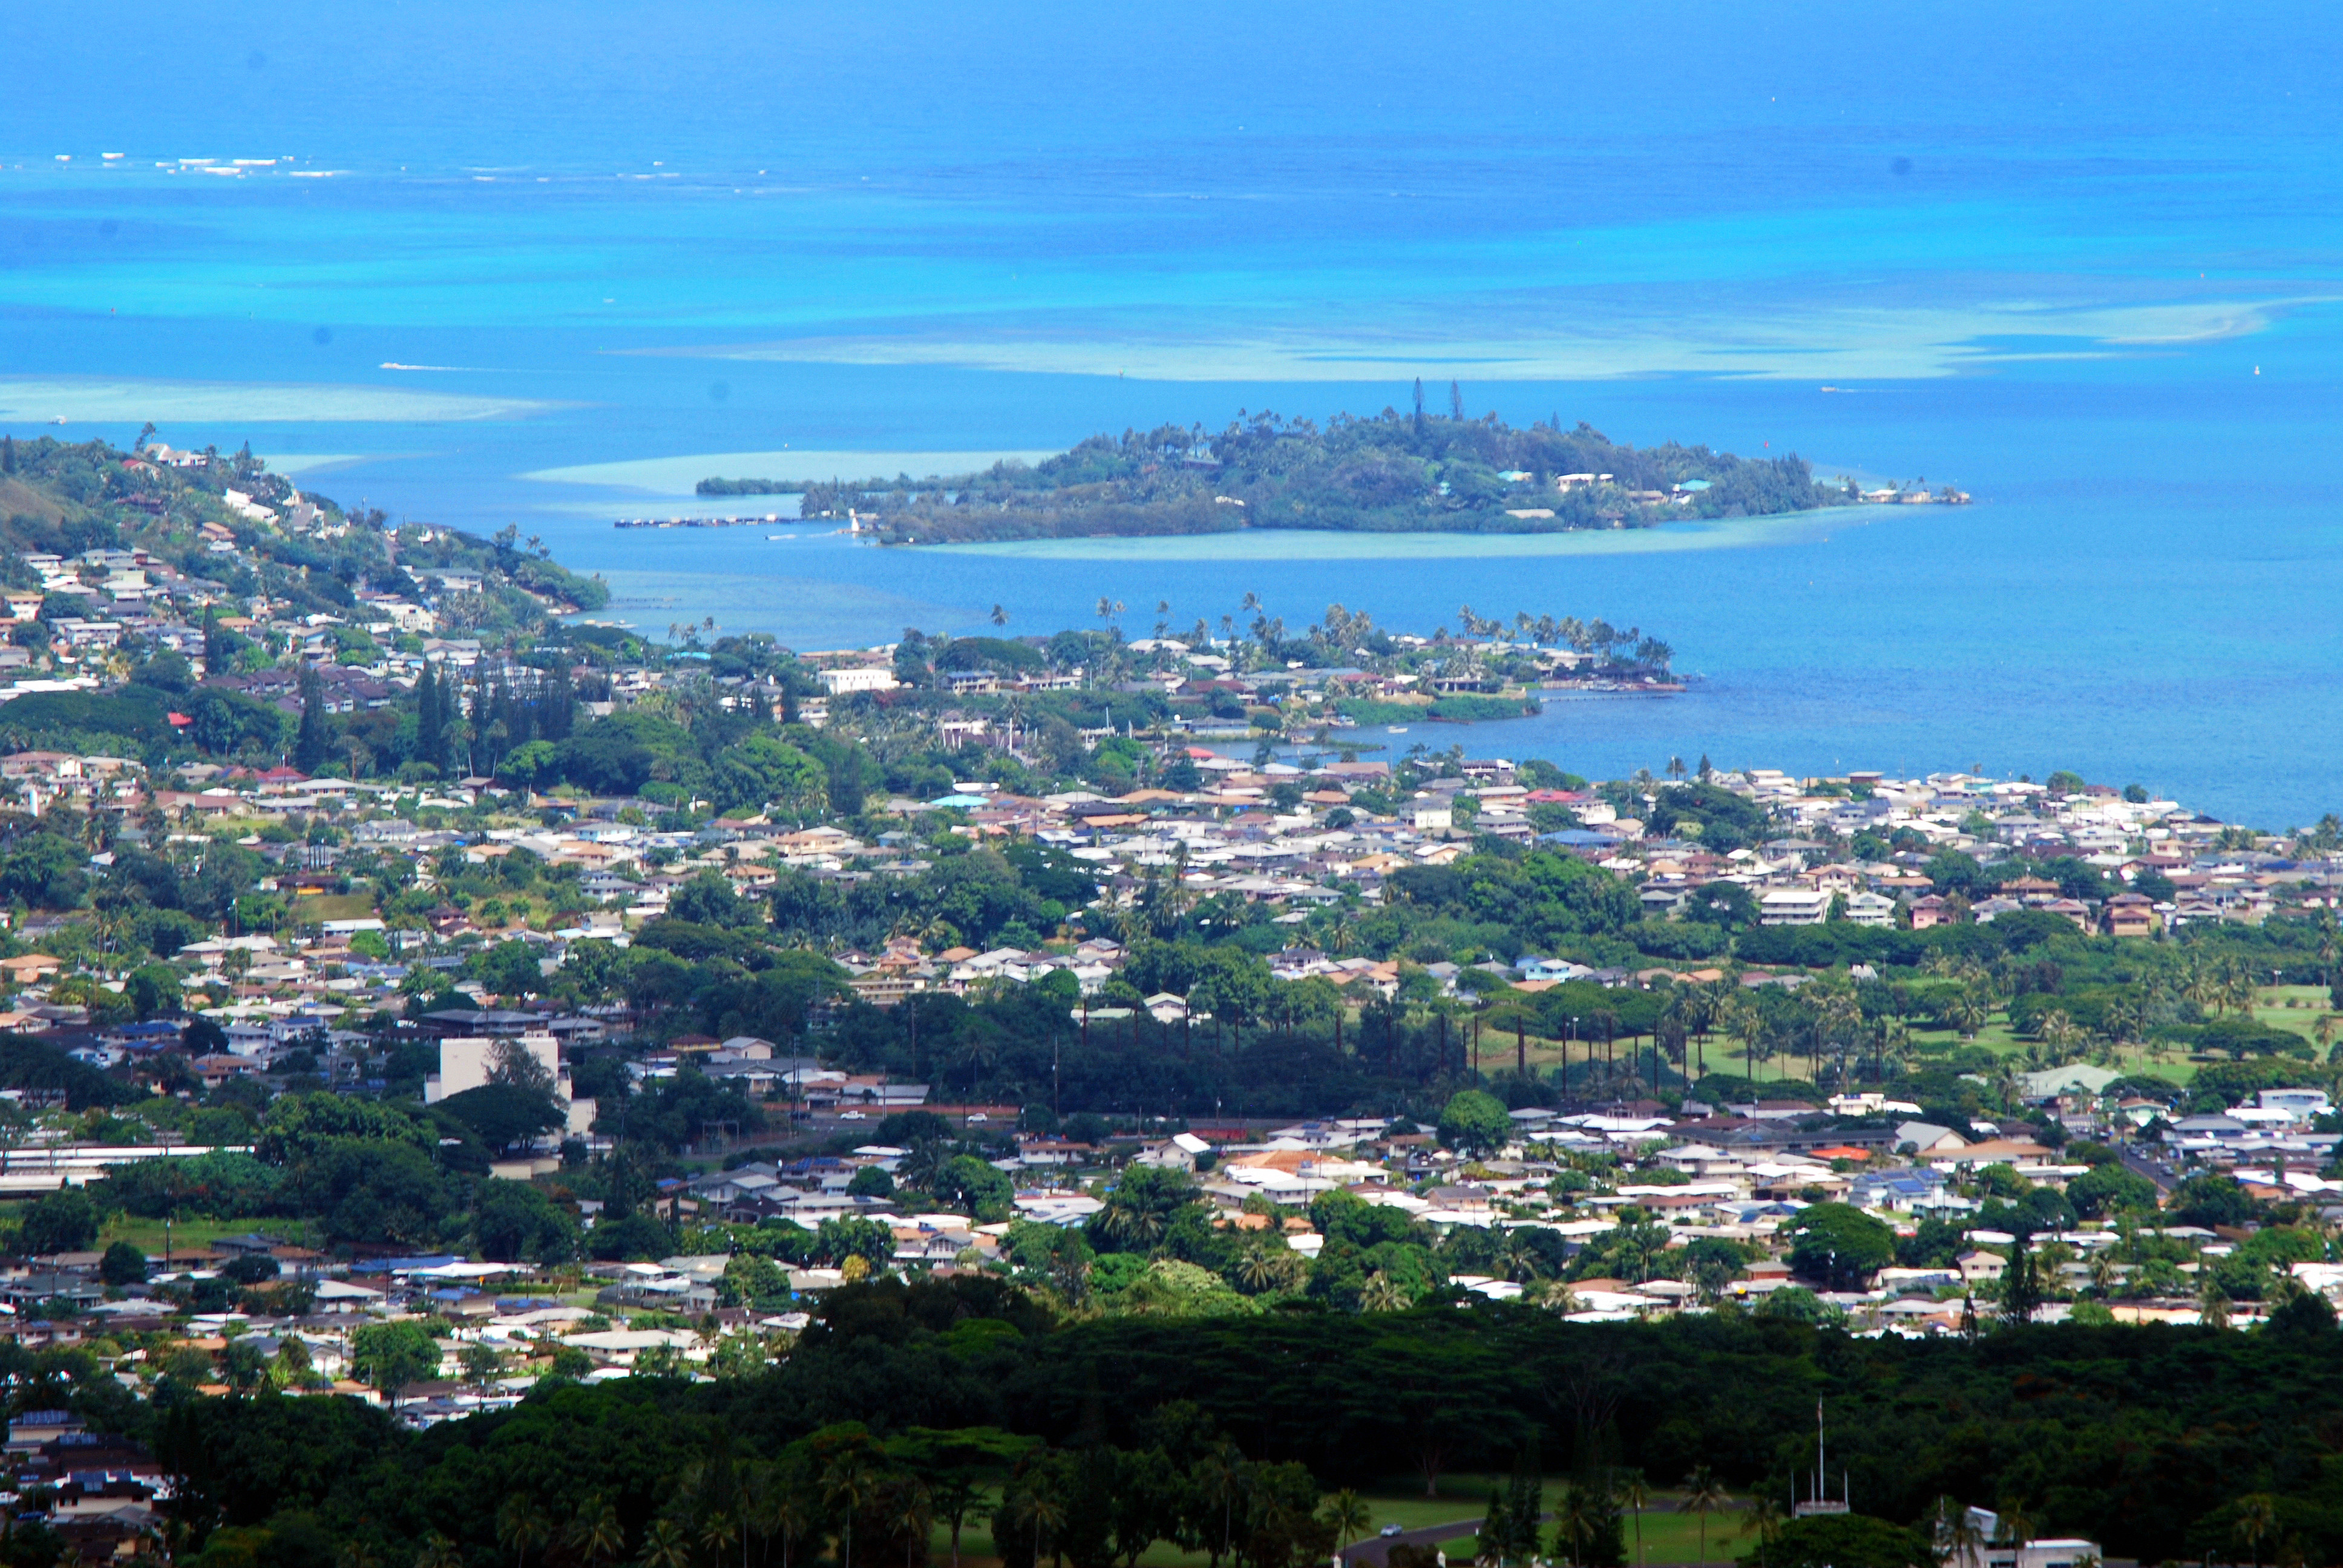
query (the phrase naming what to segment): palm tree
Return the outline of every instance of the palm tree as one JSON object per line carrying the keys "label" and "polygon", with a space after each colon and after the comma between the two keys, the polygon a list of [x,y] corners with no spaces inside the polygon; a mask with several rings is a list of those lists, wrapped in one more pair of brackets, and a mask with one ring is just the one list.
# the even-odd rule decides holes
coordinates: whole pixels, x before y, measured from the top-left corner
{"label": "palm tree", "polygon": [[1707,986],[1697,986],[1689,989],[1681,995],[1680,1005],[1684,1026],[1698,1037],[1700,1044],[1699,1066],[1691,1076],[1694,1082],[1704,1074],[1704,1049],[1707,1038],[1718,1021],[1721,1004],[1719,991]]}
{"label": "palm tree", "polygon": [[1232,1549],[1232,1505],[1243,1487],[1245,1475],[1243,1454],[1232,1442],[1222,1439],[1198,1465],[1206,1500],[1222,1502],[1223,1513],[1222,1530],[1217,1542],[1210,1543],[1212,1568],[1218,1568],[1222,1555]]}
{"label": "palm tree", "polygon": [[1740,1532],[1744,1535],[1755,1535],[1760,1543],[1760,1562],[1765,1561],[1765,1549],[1778,1542],[1787,1519],[1782,1504],[1767,1493],[1753,1496]]}
{"label": "palm tree", "polygon": [[2230,1299],[2217,1279],[2207,1274],[2199,1295],[2200,1324],[2216,1329],[2225,1329],[2228,1327]]}
{"label": "palm tree", "polygon": [[2039,1022],[2038,1030],[2045,1042],[2051,1046],[2054,1064],[2062,1065],[2070,1059],[2069,1054],[2083,1033],[2062,1009],[2052,1009]]}
{"label": "palm tree", "polygon": [[1975,1568],[1986,1544],[1983,1533],[1970,1511],[1948,1496],[1939,1496],[1935,1508],[1935,1541],[1941,1562],[1948,1568]]}
{"label": "palm tree", "polygon": [[960,1059],[969,1069],[971,1099],[975,1096],[981,1075],[997,1065],[1001,1058],[1000,1041],[984,1029],[968,1030],[959,1041]]}
{"label": "palm tree", "polygon": [[2274,1498],[2269,1493],[2249,1494],[2238,1501],[2234,1533],[2239,1541],[2248,1545],[2253,1554],[2254,1568],[2258,1568],[2260,1549],[2265,1542],[2276,1536],[2279,1527]]}
{"label": "palm tree", "polygon": [[1728,1035],[1741,1043],[1745,1062],[1753,1065],[1756,1060],[1758,1042],[1764,1032],[1763,1020],[1755,1007],[1745,999],[1736,997],[1724,1003],[1718,1010],[1717,1020]]}
{"label": "palm tree", "polygon": [[1554,1513],[1556,1549],[1574,1563],[1579,1562],[1585,1543],[1602,1526],[1601,1508],[1594,1494],[1585,1488],[1574,1483],[1567,1488]]}
{"label": "palm tree", "polygon": [[2144,1026],[2145,1003],[2134,994],[2118,994],[2108,1004],[2103,1012],[2103,1021],[2109,1035],[2118,1045],[2136,1040]]}
{"label": "palm tree", "polygon": [[2004,1544],[2014,1546],[2021,1558],[2026,1546],[2033,1539],[2036,1523],[2022,1503],[2008,1503],[2004,1505],[2000,1516],[2000,1529]]}
{"label": "palm tree", "polygon": [[690,1543],[682,1527],[670,1518],[654,1521],[646,1532],[639,1561],[644,1568],[690,1568]]}
{"label": "palm tree", "polygon": [[415,1568],[461,1568],[461,1559],[451,1539],[435,1530],[427,1536],[415,1559]]}
{"label": "palm tree", "polygon": [[614,1506],[606,1497],[589,1496],[570,1525],[568,1538],[577,1555],[590,1567],[614,1562],[624,1550],[624,1531]]}
{"label": "palm tree", "polygon": [[2252,977],[2240,959],[2231,958],[2223,966],[2219,982],[2219,992],[2222,1008],[2226,1011],[2233,1010],[2249,1015],[2256,993]]}
{"label": "palm tree", "polygon": [[902,1532],[906,1540],[906,1568],[914,1568],[917,1562],[924,1561],[933,1524],[932,1497],[928,1487],[914,1478],[907,1478],[906,1482],[892,1490],[887,1518],[889,1528]]}
{"label": "palm tree", "polygon": [[2217,1007],[2220,999],[2220,983],[2210,967],[2193,955],[2187,965],[2180,990],[2185,999],[2197,1005],[2200,1011]]}
{"label": "palm tree", "polygon": [[941,1139],[931,1138],[916,1141],[896,1169],[897,1184],[921,1191],[929,1191],[950,1157],[949,1146]]}
{"label": "palm tree", "polygon": [[793,1476],[776,1471],[762,1472],[751,1488],[749,1522],[759,1536],[768,1542],[779,1535],[783,1548],[783,1568],[790,1568],[794,1543],[815,1527],[811,1502]]}
{"label": "palm tree", "polygon": [[1643,1547],[1641,1538],[1641,1515],[1651,1501],[1649,1490],[1642,1472],[1637,1469],[1626,1472],[1614,1483],[1613,1497],[1617,1505],[1630,1510],[1634,1513],[1636,1545],[1636,1558],[1639,1568],[1643,1561]]}
{"label": "palm tree", "polygon": [[1501,1276],[1508,1281],[1526,1284],[1537,1278],[1542,1262],[1542,1255],[1532,1243],[1525,1229],[1516,1229],[1508,1232],[1504,1245],[1498,1261]]}
{"label": "palm tree", "polygon": [[1376,1270],[1367,1276],[1361,1293],[1361,1309],[1369,1312],[1383,1312],[1399,1310],[1408,1305],[1408,1299],[1402,1288],[1392,1280],[1387,1271]]}
{"label": "palm tree", "polygon": [[877,1480],[874,1471],[860,1456],[850,1453],[833,1460],[821,1477],[825,1503],[842,1508],[843,1517],[841,1568],[851,1568],[851,1543],[855,1513],[868,1498]]}
{"label": "palm tree", "polygon": [[1160,1210],[1111,1199],[1101,1217],[1101,1230],[1120,1241],[1141,1243],[1141,1250],[1150,1250],[1162,1235],[1167,1224],[1166,1217]]}
{"label": "palm tree", "polygon": [[552,1536],[551,1523],[532,1500],[517,1493],[507,1497],[496,1514],[496,1529],[499,1544],[516,1553],[516,1568],[521,1568],[528,1553],[546,1545]]}
{"label": "palm tree", "polygon": [[1731,1496],[1708,1465],[1695,1466],[1686,1478],[1681,1507],[1694,1513],[1698,1520],[1700,1561],[1706,1562],[1705,1533],[1709,1514],[1730,1507]]}
{"label": "palm tree", "polygon": [[1278,1280],[1280,1271],[1268,1249],[1262,1246],[1249,1247],[1234,1266],[1238,1282],[1247,1290],[1256,1293],[1266,1290]]}
{"label": "palm tree", "polygon": [[1021,1521],[1031,1525],[1034,1531],[1036,1560],[1045,1547],[1052,1552],[1053,1563],[1062,1564],[1062,1548],[1055,1536],[1066,1523],[1066,1511],[1061,1500],[1044,1485],[1035,1484],[1025,1491],[1018,1500],[1017,1514]]}
{"label": "palm tree", "polygon": [[1346,1553],[1350,1541],[1363,1535],[1372,1525],[1372,1511],[1366,1501],[1353,1489],[1345,1488],[1331,1495],[1321,1508],[1322,1521],[1333,1529],[1338,1536],[1338,1555]]}
{"label": "palm tree", "polygon": [[1951,998],[1946,1008],[1946,1019],[1964,1038],[1974,1038],[1990,1018],[1989,1005],[1979,986],[1970,985],[1963,988]]}
{"label": "palm tree", "polygon": [[712,1563],[720,1563],[729,1546],[737,1534],[741,1540],[745,1565],[746,1532],[739,1528],[729,1515],[721,1512],[715,1512],[703,1518],[696,1533],[697,1543],[709,1555]]}

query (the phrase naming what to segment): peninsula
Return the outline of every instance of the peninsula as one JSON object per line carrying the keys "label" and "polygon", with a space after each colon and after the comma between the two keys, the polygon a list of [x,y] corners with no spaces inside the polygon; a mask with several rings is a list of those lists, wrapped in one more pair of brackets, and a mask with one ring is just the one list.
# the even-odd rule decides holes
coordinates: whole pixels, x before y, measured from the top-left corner
{"label": "peninsula", "polygon": [[1584,421],[1566,430],[1557,417],[1516,429],[1492,414],[1467,419],[1453,385],[1447,417],[1426,415],[1419,382],[1413,414],[1389,408],[1368,419],[1340,413],[1325,424],[1245,411],[1216,435],[1197,425],[1094,436],[1035,467],[1010,461],[968,475],[834,479],[827,483],[710,477],[697,487],[703,497],[800,492],[802,516],[837,518],[886,543],[961,543],[1041,538],[1202,534],[1254,528],[1388,532],[1534,532],[1650,527],[1674,520],[1775,515],[1856,503],[1966,502],[1966,493],[1896,486],[1865,490],[1849,478],[1822,483],[1800,457],[1746,458],[1672,442],[1644,448],[1615,443]]}

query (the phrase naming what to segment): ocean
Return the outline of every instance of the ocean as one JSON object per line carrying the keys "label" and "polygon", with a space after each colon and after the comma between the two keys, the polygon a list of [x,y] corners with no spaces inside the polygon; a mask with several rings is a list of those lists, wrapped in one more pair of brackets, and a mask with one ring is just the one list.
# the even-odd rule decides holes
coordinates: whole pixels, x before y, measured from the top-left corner
{"label": "ocean", "polygon": [[[1799,769],[2078,771],[2276,829],[2343,807],[2338,477],[2338,47],[2329,15],[2307,5],[1201,5],[1177,12],[1013,2],[998,5],[251,4],[222,15],[132,3],[98,31],[65,10],[15,18],[0,69],[0,430],[253,447],[334,499],[485,531],[513,523],[614,588],[614,615],[651,629],[690,620],[821,648],[984,626],[998,604],[1016,632],[1093,623],[1102,596],[1131,635],[1232,612],[1248,591],[1295,625],[1338,601],[1402,630],[1453,624],[1457,612],[1601,615],[1665,637],[1697,683],[1680,699],[1554,702],[1539,719],[1360,739],[1553,759],[1594,776],[1697,760]],[[1958,484],[1975,506],[1863,510],[1618,538],[1373,539],[1300,534],[882,553],[795,523],[712,531],[616,531],[618,516],[776,509],[757,498],[695,503],[697,477],[922,473],[1059,449],[1093,431],[1404,407],[1415,378],[1478,415],[1588,421],[1614,437],[1806,456],[1823,473]]]}

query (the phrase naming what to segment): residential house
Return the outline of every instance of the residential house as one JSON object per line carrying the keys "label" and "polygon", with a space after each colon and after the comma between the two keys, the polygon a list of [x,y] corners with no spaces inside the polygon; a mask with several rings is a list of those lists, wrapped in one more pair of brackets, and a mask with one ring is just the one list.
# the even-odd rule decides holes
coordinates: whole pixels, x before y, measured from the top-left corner
{"label": "residential house", "polygon": [[1857,925],[1875,928],[1891,928],[1895,922],[1896,903],[1893,900],[1870,890],[1861,890],[1847,896],[1845,906],[1845,919]]}
{"label": "residential house", "polygon": [[1809,887],[1780,887],[1765,890],[1759,900],[1761,924],[1766,926],[1792,926],[1822,924],[1826,918],[1833,895],[1819,889]]}

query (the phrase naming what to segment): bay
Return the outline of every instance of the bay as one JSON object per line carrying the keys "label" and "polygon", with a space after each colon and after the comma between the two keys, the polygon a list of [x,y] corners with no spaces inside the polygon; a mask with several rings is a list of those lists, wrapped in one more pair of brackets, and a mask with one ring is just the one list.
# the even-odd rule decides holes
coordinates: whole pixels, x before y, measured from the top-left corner
{"label": "bay", "polygon": [[[198,29],[164,4],[126,5],[102,35],[63,12],[21,18],[0,65],[0,429],[128,440],[149,417],[175,445],[252,443],[335,498],[487,531],[512,523],[611,583],[638,625],[708,620],[815,648],[984,626],[997,603],[1020,632],[1094,623],[1097,599],[1122,600],[1126,631],[1228,614],[1249,590],[1293,624],[1337,601],[1416,631],[1477,611],[1600,614],[1664,635],[1703,680],[1679,700],[1554,703],[1538,719],[1384,739],[1549,755],[1590,774],[1695,759],[1794,768],[2077,769],[2277,827],[2337,804],[2338,575],[2338,42],[2315,5],[1809,6],[1776,15],[1680,0],[1629,8],[1199,5],[1177,16],[1020,0],[1002,5],[360,5],[256,4]],[[695,503],[689,481],[739,457],[845,465],[1055,450],[1094,431],[1403,407],[1421,376],[1436,408],[1457,379],[1469,414],[1589,420],[1616,438],[1805,454],[1825,471],[1961,484],[1977,505],[1580,542],[1277,537],[1007,549],[875,551],[799,527],[621,533],[615,516],[787,510],[751,497]]]}

